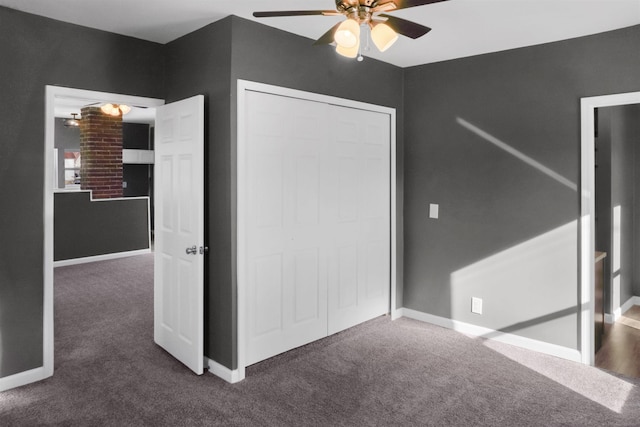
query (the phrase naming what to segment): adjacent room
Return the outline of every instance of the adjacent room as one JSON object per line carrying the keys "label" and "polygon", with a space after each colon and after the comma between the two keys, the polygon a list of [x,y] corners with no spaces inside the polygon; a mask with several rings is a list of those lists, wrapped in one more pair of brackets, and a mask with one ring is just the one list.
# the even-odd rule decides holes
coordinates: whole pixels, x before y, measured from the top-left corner
{"label": "adjacent room", "polygon": [[636,182],[640,139],[640,3],[636,0],[556,1],[431,0],[268,2],[157,2],[152,11],[141,2],[94,3],[0,0],[0,88],[7,102],[0,104],[0,192],[3,196],[0,268],[0,420],[10,424],[73,424],[368,425],[397,423],[435,425],[628,425],[640,417],[640,318],[639,221]]}

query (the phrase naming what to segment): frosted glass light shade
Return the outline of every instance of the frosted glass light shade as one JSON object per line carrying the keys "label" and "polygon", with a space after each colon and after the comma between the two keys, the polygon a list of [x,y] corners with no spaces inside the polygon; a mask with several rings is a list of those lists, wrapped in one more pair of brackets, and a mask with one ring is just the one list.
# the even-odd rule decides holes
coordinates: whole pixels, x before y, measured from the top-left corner
{"label": "frosted glass light shade", "polygon": [[398,38],[398,34],[392,29],[387,25],[383,23],[378,23],[372,28],[371,33],[371,37],[373,42],[379,50],[379,51],[383,52],[393,45]]}
{"label": "frosted glass light shade", "polygon": [[101,111],[104,113],[108,115],[113,115],[114,111],[118,111],[116,107],[112,104],[106,104],[102,106],[101,107]]}
{"label": "frosted glass light shade", "polygon": [[113,116],[118,116],[126,114],[132,109],[127,105],[123,104],[117,105],[119,104],[109,104],[111,103],[101,106],[102,112],[108,115]]}
{"label": "frosted glass light shade", "polygon": [[356,45],[350,48],[347,48],[342,46],[338,44],[336,47],[336,52],[341,55],[350,58],[355,58],[358,56],[359,48],[359,43],[356,44]]}
{"label": "frosted glass light shade", "polygon": [[337,45],[348,49],[358,45],[359,41],[360,31],[360,26],[354,19],[348,19],[343,21],[336,31],[334,35],[334,39]]}

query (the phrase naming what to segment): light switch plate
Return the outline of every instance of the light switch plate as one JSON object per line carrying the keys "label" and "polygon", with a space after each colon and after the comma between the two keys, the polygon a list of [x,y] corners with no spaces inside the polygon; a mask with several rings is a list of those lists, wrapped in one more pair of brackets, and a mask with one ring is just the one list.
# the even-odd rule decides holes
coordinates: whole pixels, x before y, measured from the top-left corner
{"label": "light switch plate", "polygon": [[482,298],[472,297],[471,308],[471,312],[477,314],[482,314],[482,308],[483,302]]}
{"label": "light switch plate", "polygon": [[437,219],[439,216],[439,205],[437,204],[430,204],[429,207],[429,218]]}

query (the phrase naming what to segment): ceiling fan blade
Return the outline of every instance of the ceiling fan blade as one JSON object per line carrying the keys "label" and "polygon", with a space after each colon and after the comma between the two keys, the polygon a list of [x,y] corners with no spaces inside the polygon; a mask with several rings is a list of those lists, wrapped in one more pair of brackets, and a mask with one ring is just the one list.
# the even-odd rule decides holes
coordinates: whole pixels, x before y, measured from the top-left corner
{"label": "ceiling fan blade", "polygon": [[277,17],[300,16],[311,16],[316,15],[327,16],[342,15],[338,11],[332,10],[303,10],[301,11],[271,11],[257,12],[253,12],[253,16],[258,18],[267,17]]}
{"label": "ceiling fan blade", "polygon": [[314,45],[329,44],[333,43],[334,41],[334,35],[337,29],[342,23],[342,22],[343,21],[339,22],[330,29],[314,42]]}
{"label": "ceiling fan blade", "polygon": [[386,24],[399,34],[413,39],[417,39],[432,30],[430,28],[414,22],[392,16],[384,14],[380,14],[379,17],[387,18]]}
{"label": "ceiling fan blade", "polygon": [[419,6],[445,1],[449,1],[447,0],[395,0],[396,5],[397,5],[396,9],[404,9]]}
{"label": "ceiling fan blade", "polygon": [[398,7],[394,1],[392,0],[388,0],[390,1],[378,2],[376,5],[371,11],[372,13],[375,12],[389,12],[397,9]]}

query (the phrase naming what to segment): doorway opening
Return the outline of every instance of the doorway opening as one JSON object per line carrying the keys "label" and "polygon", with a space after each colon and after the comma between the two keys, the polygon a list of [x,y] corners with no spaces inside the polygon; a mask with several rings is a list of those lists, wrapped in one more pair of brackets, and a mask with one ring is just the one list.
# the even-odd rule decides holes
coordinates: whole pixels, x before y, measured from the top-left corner
{"label": "doorway opening", "polygon": [[[595,250],[596,231],[595,222],[596,212],[595,147],[595,122],[596,112],[598,108],[640,104],[640,92],[627,93],[581,98],[581,210],[580,233],[580,272],[581,334],[580,332],[582,362],[589,365],[595,365],[595,298]],[[614,306],[608,309],[613,310]]]}
{"label": "doorway opening", "polygon": [[43,365],[44,369],[43,378],[53,375],[54,367],[54,236],[54,189],[58,188],[59,178],[55,160],[55,129],[57,117],[56,108],[66,108],[72,105],[83,106],[110,103],[133,105],[146,109],[152,109],[159,106],[164,105],[164,101],[160,99],[133,96],[54,86],[47,86],[45,90],[45,102],[44,191],[44,262],[43,268],[44,274],[44,304],[43,327]]}

